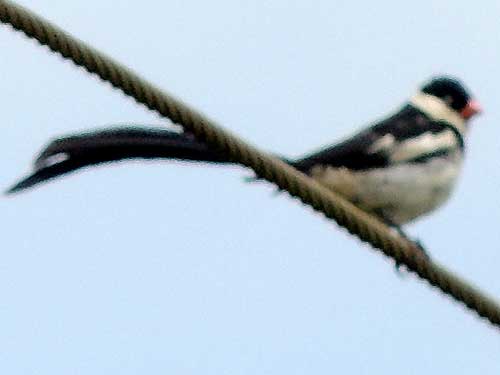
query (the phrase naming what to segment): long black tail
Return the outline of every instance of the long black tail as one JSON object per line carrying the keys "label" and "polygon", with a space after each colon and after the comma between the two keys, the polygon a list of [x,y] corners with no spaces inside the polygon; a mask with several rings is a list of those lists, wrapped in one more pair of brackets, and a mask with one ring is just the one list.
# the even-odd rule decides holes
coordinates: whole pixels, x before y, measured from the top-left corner
{"label": "long black tail", "polygon": [[217,153],[210,150],[206,145],[195,140],[192,135],[150,128],[130,127],[121,127],[68,136],[56,139],[45,147],[34,162],[34,169],[32,173],[7,190],[8,195],[34,186],[65,174],[73,172],[84,167],[128,159],[156,159],[160,158],[221,163],[232,163]]}

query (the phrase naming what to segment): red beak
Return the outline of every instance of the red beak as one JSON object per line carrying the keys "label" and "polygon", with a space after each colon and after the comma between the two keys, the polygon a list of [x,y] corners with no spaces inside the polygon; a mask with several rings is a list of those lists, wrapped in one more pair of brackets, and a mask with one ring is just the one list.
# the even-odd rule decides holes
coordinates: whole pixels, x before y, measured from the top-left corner
{"label": "red beak", "polygon": [[465,119],[469,119],[475,115],[480,113],[482,112],[482,108],[478,101],[471,99],[462,110],[460,114]]}

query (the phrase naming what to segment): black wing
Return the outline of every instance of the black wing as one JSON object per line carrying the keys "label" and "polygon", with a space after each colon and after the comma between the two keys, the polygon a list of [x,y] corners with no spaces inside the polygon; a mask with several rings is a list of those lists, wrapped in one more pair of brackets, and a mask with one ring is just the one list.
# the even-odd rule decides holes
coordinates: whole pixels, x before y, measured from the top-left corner
{"label": "black wing", "polygon": [[381,142],[383,137],[388,135],[393,137],[394,143],[397,144],[418,136],[427,132],[436,133],[442,132],[448,127],[443,123],[430,120],[427,115],[408,104],[398,112],[392,116],[366,129],[346,140],[340,143],[313,153],[291,163],[296,168],[306,173],[313,167],[317,165],[326,165],[334,167],[345,167],[354,170],[360,170],[385,167],[391,164],[390,153],[382,147],[377,147],[377,142]]}

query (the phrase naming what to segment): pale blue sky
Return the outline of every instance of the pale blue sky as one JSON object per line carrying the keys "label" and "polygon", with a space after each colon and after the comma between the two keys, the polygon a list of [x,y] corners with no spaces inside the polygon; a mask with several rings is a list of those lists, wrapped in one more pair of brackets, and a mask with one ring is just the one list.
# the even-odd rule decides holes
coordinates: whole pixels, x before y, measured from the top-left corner
{"label": "pale blue sky", "polygon": [[[210,167],[168,162],[137,162],[88,170],[12,198],[0,197],[0,221],[2,225],[2,259],[0,266],[0,373],[9,374],[330,374],[336,371],[350,374],[499,373],[500,333],[448,298],[412,276],[398,277],[391,262],[285,194],[274,195],[271,185],[243,183],[249,173],[238,167]],[[267,150],[293,157],[339,139],[399,106],[425,80],[437,72],[461,76],[486,109],[483,116],[472,124],[463,176],[452,200],[438,212],[407,228],[424,242],[433,257],[494,296],[500,296],[498,275],[500,232],[499,104],[500,2],[489,0],[476,5],[463,1],[378,2],[372,5],[362,1],[141,1],[98,1],[26,0],[21,3],[122,62],[254,144]],[[2,121],[0,189],[4,189],[29,169],[32,158],[50,137],[122,123],[165,125],[165,121],[7,27],[0,26],[0,68]]]}

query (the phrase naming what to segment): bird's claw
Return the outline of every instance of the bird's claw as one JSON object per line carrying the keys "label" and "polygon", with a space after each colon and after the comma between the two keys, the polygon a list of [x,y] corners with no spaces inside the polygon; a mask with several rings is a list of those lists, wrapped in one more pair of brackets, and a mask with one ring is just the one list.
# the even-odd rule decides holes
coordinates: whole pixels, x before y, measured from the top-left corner
{"label": "bird's claw", "polygon": [[[408,236],[402,229],[398,227],[394,227],[400,236],[410,242],[413,243],[418,250],[421,257],[427,259],[425,260],[430,260],[430,258],[429,254],[422,243],[419,239],[413,239]],[[398,260],[395,260],[395,268],[398,275],[402,276],[402,268],[404,264]]]}

